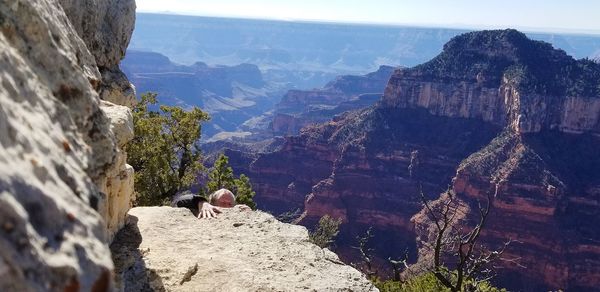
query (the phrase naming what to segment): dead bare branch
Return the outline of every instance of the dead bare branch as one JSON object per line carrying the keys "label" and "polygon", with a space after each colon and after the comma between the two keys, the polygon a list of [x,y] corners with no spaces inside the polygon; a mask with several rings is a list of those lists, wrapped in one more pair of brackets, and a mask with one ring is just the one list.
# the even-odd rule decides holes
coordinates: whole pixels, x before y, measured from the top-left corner
{"label": "dead bare branch", "polygon": [[[462,291],[466,288],[470,289],[495,277],[494,263],[500,260],[518,263],[518,258],[506,259],[502,257],[508,246],[515,241],[509,240],[496,250],[489,250],[484,246],[478,243],[482,231],[486,226],[494,200],[498,194],[500,183],[495,183],[493,192],[486,192],[485,203],[478,201],[478,220],[474,227],[467,232],[463,232],[463,228],[456,220],[458,213],[462,211],[454,193],[450,190],[443,196],[441,202],[433,206],[426,198],[420,185],[420,189],[422,202],[425,207],[428,216],[436,226],[434,243],[430,245],[433,249],[433,266],[430,270],[440,282],[452,291]],[[443,264],[442,260],[449,257],[456,258],[454,270],[450,270]]]}

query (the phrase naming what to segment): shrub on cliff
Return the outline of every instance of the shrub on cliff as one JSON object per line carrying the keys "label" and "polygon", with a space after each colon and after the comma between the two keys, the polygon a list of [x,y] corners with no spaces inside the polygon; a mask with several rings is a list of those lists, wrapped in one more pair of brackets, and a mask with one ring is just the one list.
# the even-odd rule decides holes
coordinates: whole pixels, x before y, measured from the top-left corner
{"label": "shrub on cliff", "polygon": [[339,232],[339,227],[341,223],[341,219],[334,219],[328,215],[324,215],[324,216],[320,218],[318,225],[314,231],[309,233],[309,240],[320,247],[325,248],[329,247]]}
{"label": "shrub on cliff", "polygon": [[256,204],[253,200],[255,193],[252,188],[249,178],[245,175],[241,173],[239,179],[235,180],[236,190],[236,202],[240,204],[244,204],[250,207],[251,209],[256,210]]}
{"label": "shrub on cliff", "polygon": [[246,175],[242,174],[235,180],[233,171],[228,162],[228,157],[221,153],[216,160],[209,174],[209,180],[205,190],[206,194],[212,193],[222,188],[228,189],[232,191],[236,194],[236,202],[239,204],[245,204],[255,211],[256,207],[256,203],[253,200],[255,193],[252,188],[249,178]]}
{"label": "shrub on cliff", "polygon": [[218,190],[223,188],[233,190],[235,185],[234,177],[232,168],[228,165],[228,158],[225,154],[220,154],[216,160],[209,174],[209,180],[206,186],[206,193],[210,194]]}
{"label": "shrub on cliff", "polygon": [[[431,291],[446,292],[450,292],[451,290],[443,285],[435,276],[433,273],[426,273],[414,277],[402,282],[390,280],[384,281],[377,279],[373,281],[374,285],[382,292],[427,292]],[[474,291],[485,292],[505,292],[508,290],[494,287],[488,281],[479,283]],[[462,291],[469,291],[466,284]]]}
{"label": "shrub on cliff", "polygon": [[141,99],[133,109],[134,139],[127,144],[126,149],[128,153],[128,163],[135,168],[135,189],[137,193],[137,205],[157,205],[174,195],[177,191],[190,186],[195,180],[197,173],[202,169],[200,148],[198,144],[201,134],[201,123],[210,119],[208,114],[195,107],[191,110],[186,111],[179,107],[173,107],[161,105],[158,111],[149,110],[149,105],[157,104],[156,93],[147,93],[142,95]]}
{"label": "shrub on cliff", "polygon": [[489,286],[487,282],[496,276],[494,269],[496,261],[510,262],[518,265],[519,258],[511,258],[503,256],[506,249],[513,241],[509,239],[498,249],[494,250],[487,247],[480,242],[480,236],[487,227],[493,199],[497,197],[500,188],[503,181],[499,180],[493,184],[492,188],[486,192],[485,202],[477,202],[479,215],[474,224],[469,229],[465,228],[457,217],[462,215],[465,202],[461,202],[453,191],[448,191],[441,195],[439,199],[431,202],[427,200],[422,190],[421,197],[424,207],[424,213],[430,221],[432,227],[430,231],[431,240],[424,245],[429,249],[429,258],[425,271],[434,275],[438,282],[453,292],[470,291],[482,291],[480,287]]}

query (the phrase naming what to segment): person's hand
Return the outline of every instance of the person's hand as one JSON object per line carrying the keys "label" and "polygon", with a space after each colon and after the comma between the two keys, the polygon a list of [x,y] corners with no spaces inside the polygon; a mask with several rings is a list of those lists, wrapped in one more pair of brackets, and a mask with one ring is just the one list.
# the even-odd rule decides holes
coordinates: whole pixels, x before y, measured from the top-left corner
{"label": "person's hand", "polygon": [[199,210],[198,218],[216,218],[217,214],[221,213],[220,209],[217,207],[212,205],[207,202],[202,202],[200,207]]}
{"label": "person's hand", "polygon": [[242,211],[251,211],[252,209],[248,206],[244,204],[240,204],[235,206],[240,209]]}

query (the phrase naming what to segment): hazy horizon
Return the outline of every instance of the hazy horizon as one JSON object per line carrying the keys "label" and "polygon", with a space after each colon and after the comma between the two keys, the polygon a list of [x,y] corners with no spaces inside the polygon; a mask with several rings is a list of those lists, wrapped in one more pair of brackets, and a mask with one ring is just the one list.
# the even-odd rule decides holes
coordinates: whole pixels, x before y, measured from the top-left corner
{"label": "hazy horizon", "polygon": [[[237,0],[228,0],[217,3],[202,3],[205,1],[173,0],[166,4],[162,1],[152,0],[138,0],[138,13],[166,14],[239,19],[249,19],[300,22],[335,23],[344,24],[398,26],[443,28],[476,30],[513,28],[528,32],[565,33],[574,34],[600,35],[600,19],[594,15],[594,11],[600,11],[600,2],[582,0],[572,1],[568,3],[551,3],[536,0],[523,3],[513,0],[480,3],[474,0],[462,0],[444,3],[430,0],[423,0],[418,3],[394,2],[390,0],[379,0],[380,5],[366,5],[358,0],[319,2],[305,0],[301,3],[294,1],[285,1],[261,0],[250,3]],[[385,9],[391,7],[400,9]]]}

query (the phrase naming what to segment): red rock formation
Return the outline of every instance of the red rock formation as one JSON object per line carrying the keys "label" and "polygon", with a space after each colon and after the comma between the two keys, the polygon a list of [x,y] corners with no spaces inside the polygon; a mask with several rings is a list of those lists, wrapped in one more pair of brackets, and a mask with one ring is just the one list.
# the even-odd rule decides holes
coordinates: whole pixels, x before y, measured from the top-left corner
{"label": "red rock formation", "polygon": [[[590,167],[600,166],[600,159],[584,149],[598,145],[598,140],[592,136],[552,133],[529,134],[524,136],[509,132],[505,132],[480,151],[472,155],[461,164],[453,181],[453,189],[458,197],[476,210],[476,201],[484,200],[486,192],[490,190],[492,181],[500,182],[500,192],[494,200],[489,223],[481,240],[488,247],[498,246],[509,239],[516,240],[508,250],[505,258],[519,258],[518,263],[526,268],[506,264],[499,280],[524,290],[538,290],[546,288],[589,291],[599,285],[600,257],[598,241],[600,233],[594,225],[597,216],[598,194],[593,191],[600,183],[600,174],[588,172]],[[419,237],[428,238],[427,226],[431,222],[421,214],[414,217]],[[425,258],[428,251],[424,244],[420,249],[420,258]]]}
{"label": "red rock formation", "polygon": [[[527,268],[506,264],[500,278],[501,283],[518,289],[537,290],[546,288],[588,291],[600,286],[600,255],[598,251],[600,234],[593,224],[600,216],[597,210],[600,161],[595,149],[600,145],[600,112],[598,92],[572,94],[567,90],[561,95],[561,88],[551,91],[540,91],[542,84],[532,90],[524,87],[520,79],[512,79],[510,74],[505,72],[496,90],[482,82],[481,74],[472,77],[475,83],[459,80],[448,81],[430,80],[426,74],[428,64],[422,65],[423,70],[398,71],[391,79],[382,103],[395,108],[426,108],[431,114],[454,117],[474,118],[506,127],[506,131],[487,146],[464,160],[458,168],[452,186],[459,198],[476,210],[476,202],[484,199],[493,182],[500,182],[501,189],[493,204],[493,213],[481,241],[487,246],[498,246],[508,239],[518,240],[506,253],[507,258],[520,258],[519,263]],[[419,239],[429,238],[427,226],[432,222],[422,215],[413,217]],[[419,259],[426,260],[429,252],[424,244],[419,244]],[[552,60],[557,63],[574,63],[569,60]],[[471,211],[466,218],[477,216],[477,212]],[[556,64],[550,62],[549,69]]]}
{"label": "red rock formation", "polygon": [[534,92],[522,92],[516,81],[504,75],[499,87],[488,87],[481,80],[450,82],[443,80],[436,80],[430,81],[420,70],[406,69],[399,69],[391,77],[382,101],[385,106],[404,108],[424,108],[434,115],[465,118],[474,118],[502,126],[507,126],[520,133],[534,133],[546,129],[557,129],[563,132],[580,133],[588,131],[600,136],[600,101],[597,97],[577,96],[559,96],[551,94],[547,95]]}
{"label": "red rock formation", "polygon": [[263,195],[256,197],[257,203],[267,210],[278,212],[283,212],[303,207],[305,195],[309,192],[312,186],[328,176],[336,153],[335,148],[331,149],[325,140],[314,140],[304,136],[299,137],[289,137],[286,142],[279,151],[262,155],[250,165],[249,171],[255,191]]}
{"label": "red rock formation", "polygon": [[328,121],[336,115],[346,111],[359,109],[367,107],[376,102],[381,96],[383,91],[394,68],[387,66],[381,66],[377,71],[361,76],[341,76],[326,85],[322,88],[310,90],[290,90],[277,105],[271,125],[271,128],[275,134],[284,135],[289,135],[298,134],[301,128],[313,124],[322,123]]}
{"label": "red rock formation", "polygon": [[[385,265],[384,257],[402,255],[406,247],[416,252],[415,234],[411,216],[419,211],[421,207],[418,193],[418,184],[411,176],[410,163],[414,150],[418,151],[421,167],[420,171],[427,181],[424,187],[428,194],[436,195],[449,184],[461,160],[490,141],[500,128],[490,124],[482,125],[474,120],[433,117],[422,110],[404,110],[379,108],[348,114],[323,125],[306,128],[300,136],[288,138],[282,149],[272,153],[260,155],[251,165],[249,171],[258,195],[256,199],[260,207],[275,212],[282,212],[304,207],[301,223],[310,227],[324,214],[343,219],[344,223],[339,243],[341,256],[348,261],[358,261],[356,251],[348,247],[356,244],[354,237],[370,226],[374,227],[377,238],[376,244],[381,265]],[[389,268],[381,266],[381,272]]]}
{"label": "red rock formation", "polygon": [[422,243],[429,237],[427,233],[429,222],[426,216],[412,216],[421,212],[417,180],[422,182],[425,194],[433,200],[450,185],[465,207],[465,224],[470,224],[475,204],[491,187],[491,182],[501,182],[501,188],[493,204],[492,217],[481,238],[483,243],[492,247],[509,239],[519,240],[507,251],[506,256],[520,257],[525,269],[507,264],[499,273],[500,285],[523,290],[558,289],[590,291],[600,286],[600,229],[593,225],[600,217],[598,209],[600,198],[600,156],[596,153],[600,142],[600,94],[595,86],[599,83],[600,66],[588,61],[577,61],[544,43],[531,41],[515,30],[469,33],[451,40],[440,55],[429,62],[411,69],[398,69],[390,80],[380,103],[371,108],[339,117],[331,122],[305,129],[300,136],[288,138],[281,150],[259,156],[250,167],[251,176],[258,189],[257,201],[263,200],[263,208],[280,211],[305,204],[301,224],[312,225],[321,215],[330,214],[344,220],[338,244],[343,259],[356,262],[356,255],[349,247],[356,244],[354,237],[370,225],[375,228],[375,252],[380,264],[388,257],[402,254],[407,247],[415,254],[419,249],[419,261],[427,260],[427,250]]}

